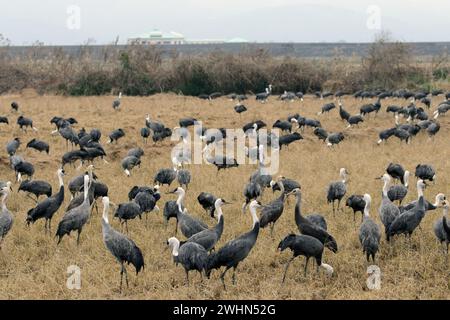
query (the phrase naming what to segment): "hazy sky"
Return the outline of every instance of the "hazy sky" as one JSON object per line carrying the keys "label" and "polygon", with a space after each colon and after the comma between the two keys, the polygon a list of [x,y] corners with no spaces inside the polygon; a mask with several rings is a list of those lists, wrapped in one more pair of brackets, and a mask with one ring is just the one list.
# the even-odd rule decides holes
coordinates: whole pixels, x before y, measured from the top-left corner
{"label": "hazy sky", "polygon": [[450,20],[448,16],[450,9],[450,1],[442,0],[318,0],[311,1],[301,0],[130,0],[15,0],[1,2],[0,33],[10,39],[13,44],[30,44],[38,40],[51,44],[81,44],[90,38],[95,39],[97,44],[110,43],[119,35],[120,42],[124,43],[128,37],[151,31],[156,28],[166,31],[175,31],[184,34],[187,39],[202,39],[206,38],[227,39],[238,37],[260,42],[284,42],[288,41],[301,42],[337,41],[360,42],[371,41],[379,29],[389,30],[396,39],[407,41],[449,41]]}

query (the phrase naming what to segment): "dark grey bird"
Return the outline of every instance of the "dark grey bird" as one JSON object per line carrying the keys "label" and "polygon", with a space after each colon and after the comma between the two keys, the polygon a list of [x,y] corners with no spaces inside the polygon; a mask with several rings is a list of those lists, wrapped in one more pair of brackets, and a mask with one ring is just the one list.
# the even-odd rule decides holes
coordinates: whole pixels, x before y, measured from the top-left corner
{"label": "dark grey bird", "polygon": [[301,213],[301,202],[302,197],[301,192],[299,188],[292,190],[292,194],[296,195],[295,217],[295,221],[300,232],[302,234],[311,236],[317,239],[326,247],[330,250],[335,253],[338,251],[337,243],[333,236],[331,235],[324,229],[319,225],[309,220],[308,217],[304,217]]}
{"label": "dark grey bird", "polygon": [[222,168],[224,170],[230,168],[237,167],[240,165],[239,164],[235,158],[230,157],[223,155],[219,155],[211,156],[210,151],[210,146],[213,144],[208,144],[203,150],[207,163],[216,166],[217,170],[217,174]]}
{"label": "dark grey bird", "polygon": [[245,133],[249,130],[254,130],[256,131],[262,128],[267,126],[266,123],[261,120],[258,120],[245,124],[242,129],[243,129],[244,133]]}
{"label": "dark grey bird", "polygon": [[6,203],[11,191],[11,184],[9,181],[5,186],[1,188],[0,192],[1,196],[0,221],[0,249],[1,251],[1,246],[4,239],[11,229],[13,224],[14,219],[12,214],[8,209],[6,205]]}
{"label": "dark grey bird", "polygon": [[416,166],[415,173],[415,177],[416,177],[425,181],[426,180],[430,180],[428,181],[434,182],[436,178],[436,174],[434,169],[431,165],[425,164],[419,164]]}
{"label": "dark grey bird", "polygon": [[45,232],[51,232],[51,221],[54,215],[58,210],[61,206],[64,200],[64,185],[63,181],[64,171],[63,169],[57,169],[57,175],[59,182],[60,187],[59,191],[41,202],[37,204],[37,206],[29,210],[28,209],[26,221],[27,225],[33,223],[42,218],[45,218],[45,224],[44,228]]}
{"label": "dark grey bird", "polygon": [[[76,176],[69,181],[68,185],[68,189],[72,196],[76,196],[74,195],[82,191],[83,189],[84,179],[84,175],[89,174],[87,170],[84,174],[77,176]],[[92,173],[93,178],[94,182],[97,178],[98,179],[97,175],[94,173]]]}
{"label": "dark grey bird", "polygon": [[244,188],[243,194],[245,198],[245,201],[242,206],[242,212],[244,213],[247,207],[252,200],[258,200],[262,193],[262,189],[261,185],[256,182],[252,181],[249,181]]}
{"label": "dark grey bird", "polygon": [[389,239],[390,238],[395,235],[401,234],[405,234],[410,236],[419,225],[423,218],[425,214],[425,203],[423,195],[423,191],[425,187],[425,183],[421,178],[417,182],[417,187],[420,197],[418,201],[416,206],[412,209],[404,212],[397,216],[393,222],[391,223],[388,232]]}
{"label": "dark grey bird", "polygon": [[314,129],[313,134],[318,137],[319,140],[321,140],[325,141],[327,139],[328,135],[327,131],[324,129],[320,127],[318,127]]}
{"label": "dark grey bird", "polygon": [[353,212],[353,221],[355,221],[356,212],[360,212],[362,214],[361,218],[361,222],[363,220],[363,216],[364,210],[366,203],[363,195],[352,195],[346,199],[346,206],[352,208]]}
{"label": "dark grey bird", "polygon": [[385,232],[387,240],[389,241],[389,235],[388,231],[393,221],[400,215],[400,211],[398,207],[389,199],[388,194],[389,186],[391,179],[390,175],[386,173],[386,174],[376,179],[381,179],[383,182],[382,200],[380,204],[379,211],[379,217],[385,228]]}
{"label": "dark grey bird", "polygon": [[362,115],[353,115],[355,116],[350,116],[347,120],[348,125],[347,128],[349,128],[355,125],[358,125],[359,127],[359,123],[364,121]]}
{"label": "dark grey bird", "polygon": [[26,118],[21,115],[22,116],[19,116],[17,120],[17,124],[19,125],[20,129],[25,130],[26,132],[27,127],[30,127],[33,131],[37,131],[37,127],[36,129],[33,125],[33,121],[29,118]]}
{"label": "dark grey bird", "polygon": [[324,105],[323,105],[320,112],[318,112],[318,115],[322,115],[321,114],[330,112],[331,110],[336,108],[335,104],[333,103],[328,103]]}
{"label": "dark grey bird", "polygon": [[185,243],[194,242],[204,247],[206,251],[211,251],[215,246],[220,239],[222,235],[224,226],[224,220],[223,213],[221,207],[229,203],[223,199],[220,198],[215,201],[214,206],[218,214],[218,223],[213,227],[209,229],[206,229],[195,234],[187,239]]}
{"label": "dark grey bird", "polygon": [[343,197],[345,196],[347,189],[346,182],[347,184],[347,177],[348,173],[346,169],[341,167],[340,172],[341,181],[336,181],[329,184],[327,191],[327,203],[332,203],[333,213],[334,215],[335,211],[335,207],[334,205],[335,201],[338,201],[337,210],[339,210],[340,203]]}
{"label": "dark grey bird", "polygon": [[13,101],[11,104],[12,111],[13,109],[16,113],[17,112],[19,108],[19,104],[17,102]]}
{"label": "dark grey bird", "polygon": [[128,288],[128,278],[126,269],[124,263],[132,264],[135,268],[137,275],[145,266],[144,258],[141,249],[137,246],[135,242],[123,234],[113,229],[109,223],[108,215],[109,207],[109,197],[102,197],[103,206],[102,227],[103,241],[106,247],[114,257],[121,265],[120,276],[121,276],[120,285],[120,291],[122,290],[123,274],[125,274],[125,279]]}
{"label": "dark grey bird", "polygon": [[9,125],[9,122],[8,118],[4,116],[0,116],[0,123],[4,123]]}
{"label": "dark grey bird", "polygon": [[349,117],[350,119],[351,114],[343,108],[341,101],[339,101],[339,113],[341,120],[348,121]]}
{"label": "dark grey bird", "polygon": [[114,110],[118,110],[120,107],[121,102],[122,92],[120,92],[118,98],[113,101],[112,106]]}
{"label": "dark grey bird", "polygon": [[136,218],[137,217],[141,218],[143,212],[142,212],[141,208],[137,202],[133,200],[132,201],[124,203],[119,204],[116,209],[114,214],[114,218],[118,218],[122,228],[123,229],[124,224],[125,226],[127,234],[128,232],[128,220],[131,220]]}
{"label": "dark grey bird", "polygon": [[213,218],[214,218],[215,206],[215,202],[217,199],[217,197],[210,193],[205,192],[201,192],[198,196],[197,199],[199,203],[206,212]]}
{"label": "dark grey bird", "polygon": [[189,171],[185,169],[180,169],[176,171],[177,179],[177,180],[180,186],[181,187],[185,187],[186,191],[188,188],[189,183],[190,185],[191,179],[191,175]]}
{"label": "dark grey bird", "polygon": [[140,159],[134,156],[127,156],[122,160],[121,164],[122,168],[127,176],[129,177],[131,174],[131,172],[130,171],[136,166],[140,167],[141,161]]}
{"label": "dark grey bird", "polygon": [[304,139],[303,138],[300,133],[296,132],[289,134],[280,137],[279,140],[279,144],[280,150],[284,144],[285,145],[287,146],[296,141],[300,140]]}
{"label": "dark grey bird", "polygon": [[448,254],[448,248],[450,241],[450,226],[449,226],[447,221],[448,217],[449,205],[449,201],[445,199],[442,203],[443,211],[443,216],[435,221],[433,228],[434,233],[441,246],[442,246],[443,243],[445,246],[445,252],[447,256]]}
{"label": "dark grey bird", "polygon": [[394,135],[397,129],[398,128],[392,128],[384,130],[379,133],[379,140],[377,142],[378,145],[384,141],[387,141],[390,137]]}
{"label": "dark grey bird", "polygon": [[258,201],[254,200],[249,205],[250,212],[253,220],[253,226],[250,231],[228,242],[216,252],[209,255],[207,263],[206,272],[207,277],[209,278],[212,270],[215,269],[219,269],[222,267],[226,267],[220,278],[225,289],[225,283],[224,278],[227,271],[231,268],[233,268],[232,282],[235,284],[235,273],[238,266],[249,254],[254,246],[258,237],[260,227],[259,220],[256,213],[256,209],[261,207],[261,205]]}
{"label": "dark grey bird", "polygon": [[183,128],[183,127],[186,128],[190,126],[194,126],[197,122],[198,123],[197,119],[193,118],[183,118],[179,120],[179,126]]}
{"label": "dark grey bird", "polygon": [[395,185],[391,186],[388,190],[388,197],[392,202],[397,201],[399,201],[400,206],[403,200],[406,196],[408,191],[408,186],[410,173],[407,169],[404,173],[403,179],[400,179],[404,182],[403,183],[399,185]]}
{"label": "dark grey bird", "polygon": [[[301,188],[300,183],[292,179],[281,177],[281,179],[280,181],[284,188],[284,193],[286,194],[291,193],[294,189]],[[273,193],[274,192],[281,189],[280,188],[278,184],[272,182],[270,185],[272,189]]]}
{"label": "dark grey bird", "polygon": [[194,242],[186,242],[180,246],[180,242],[176,237],[172,237],[167,240],[168,247],[172,249],[172,253],[173,259],[176,264],[181,264],[185,270],[186,278],[186,285],[189,286],[189,271],[194,270],[199,272],[202,278],[202,273],[205,269],[207,264],[208,256],[207,252],[204,247]]}
{"label": "dark grey bird", "polygon": [[72,147],[75,145],[77,145],[80,143],[79,140],[78,136],[75,130],[73,130],[73,128],[69,126],[65,127],[61,127],[58,131],[62,138],[63,137],[65,139],[66,143],[66,147],[68,147],[68,143],[70,142]]}
{"label": "dark grey bird", "polygon": [[281,216],[284,210],[284,204],[286,196],[284,186],[280,179],[276,182],[274,181],[272,182],[277,184],[280,190],[280,194],[278,198],[264,206],[261,211],[260,218],[260,228],[264,228],[269,225],[271,226],[271,235],[273,235],[274,226],[277,221]]}
{"label": "dark grey bird", "polygon": [[147,143],[148,137],[149,137],[151,132],[149,128],[145,127],[143,127],[142,129],[141,127],[140,133],[143,139],[143,141],[146,145]]}
{"label": "dark grey bird", "polygon": [[150,187],[146,186],[133,186],[130,190],[128,194],[128,198],[130,201],[134,199],[138,193],[143,192],[147,192],[153,195],[154,194],[159,190],[159,186]]}
{"label": "dark grey bird", "polygon": [[[442,193],[438,193],[435,197],[435,201],[434,203],[430,203],[429,201],[425,199],[425,210],[427,211],[431,211],[437,209],[446,198],[446,196]],[[415,200],[411,202],[404,206],[399,206],[400,213],[410,210],[416,206],[417,206],[417,201],[419,200]],[[420,198],[420,195],[417,197]]]}
{"label": "dark grey bird", "polygon": [[234,109],[236,113],[240,114],[247,111],[247,108],[242,104],[236,104],[238,105],[234,106]]}
{"label": "dark grey bird", "polygon": [[34,166],[30,163],[26,161],[22,160],[23,161],[19,161],[14,167],[14,169],[16,173],[17,181],[22,181],[22,176],[28,176],[31,180],[33,176],[35,171]]}
{"label": "dark grey bird", "polygon": [[133,156],[137,158],[141,158],[144,154],[144,150],[142,148],[138,147],[130,149],[127,153],[127,156]]}
{"label": "dark grey bird", "polygon": [[[148,213],[153,211],[154,210],[159,211],[159,207],[157,206],[157,202],[160,198],[160,195],[158,191],[152,193],[148,191],[141,191],[135,196],[134,201],[138,204],[140,208],[142,213]],[[146,220],[147,222],[147,215],[145,215]]]}
{"label": "dark grey bird", "polygon": [[334,270],[331,266],[322,262],[322,257],[324,249],[324,245],[317,239],[311,236],[306,235],[302,235],[288,234],[284,239],[279,242],[278,248],[281,252],[288,248],[292,251],[293,255],[286,264],[283,275],[282,282],[283,284],[285,281],[286,275],[290,264],[296,257],[301,256],[305,256],[306,260],[305,262],[304,273],[306,277],[308,262],[311,257],[315,259],[317,267],[317,271],[319,271],[319,267],[323,267],[327,275],[331,276]]}
{"label": "dark grey bird", "polygon": [[260,102],[265,103],[270,95],[271,95],[272,90],[272,86],[270,83],[269,85],[265,90],[265,92],[255,94],[255,99]]}
{"label": "dark grey bird", "polygon": [[55,237],[58,237],[58,245],[64,236],[65,234],[69,235],[73,231],[77,231],[77,246],[79,243],[80,235],[84,226],[90,217],[90,213],[91,209],[88,194],[90,180],[88,175],[84,175],[84,199],[83,203],[79,206],[67,211],[64,215],[61,221],[59,222],[57,231]]}
{"label": "dark grey bird", "polygon": [[27,143],[26,148],[32,148],[40,152],[45,151],[48,155],[49,153],[49,144],[45,142],[34,138]]}
{"label": "dark grey bird", "polygon": [[440,104],[434,112],[434,119],[436,119],[440,116],[445,114],[449,109],[450,111],[450,101],[447,101],[442,104]]}
{"label": "dark grey bird", "polygon": [[407,144],[410,142],[411,138],[411,134],[406,130],[401,129],[397,128],[396,128],[393,135],[399,139],[401,141],[405,141],[406,145]]}
{"label": "dark grey bird", "polygon": [[367,262],[369,262],[371,256],[373,262],[375,262],[375,257],[380,245],[381,233],[379,226],[371,219],[370,214],[371,198],[369,194],[364,194],[365,207],[364,210],[363,221],[360,227],[359,232],[359,240],[361,245],[363,249],[363,253],[365,253]]}
{"label": "dark grey bird", "polygon": [[[48,197],[50,197],[52,193],[52,188],[51,184],[46,181],[40,180],[25,180],[23,181],[22,181],[18,189],[18,193],[20,191],[26,192],[29,197],[29,194],[34,194],[36,198],[36,203],[38,200],[40,195],[45,195]],[[30,199],[34,200],[33,198]]]}
{"label": "dark grey bird", "polygon": [[176,212],[177,226],[185,237],[189,238],[195,234],[207,229],[209,229],[207,225],[198,219],[192,216],[187,213],[187,209],[183,207],[185,195],[185,191],[182,187],[178,187],[171,192],[170,193],[178,195],[178,198],[176,202],[177,207],[178,207]]}
{"label": "dark grey bird", "polygon": [[277,119],[272,126],[273,128],[277,128],[281,130],[282,131],[286,131],[290,133],[292,130],[292,123],[288,121],[284,120]]}
{"label": "dark grey bird", "polygon": [[121,138],[125,136],[125,133],[123,129],[119,128],[112,131],[109,136],[109,141],[106,143],[111,143],[115,141],[116,142]]}
{"label": "dark grey bird", "polygon": [[394,163],[390,163],[386,169],[386,171],[392,178],[396,180],[400,180],[400,181],[403,185],[405,182],[404,177],[405,179],[405,171],[401,164]]}
{"label": "dark grey bird", "polygon": [[426,130],[429,136],[432,137],[438,133],[440,129],[440,124],[437,122],[431,122],[429,126],[428,126]]}
{"label": "dark grey bird", "polygon": [[154,179],[153,183],[157,183],[158,185],[162,185],[167,184],[169,187],[176,178],[177,176],[177,168],[164,168],[166,169],[162,169],[158,170],[158,171],[154,177]]}
{"label": "dark grey bird", "polygon": [[15,137],[17,138],[15,138],[7,143],[6,148],[6,150],[9,156],[13,156],[17,151],[20,146],[21,142],[19,138]]}
{"label": "dark grey bird", "polygon": [[345,139],[345,137],[343,133],[341,132],[337,132],[339,133],[335,133],[329,134],[325,141],[328,147],[333,147],[331,146],[337,145]]}

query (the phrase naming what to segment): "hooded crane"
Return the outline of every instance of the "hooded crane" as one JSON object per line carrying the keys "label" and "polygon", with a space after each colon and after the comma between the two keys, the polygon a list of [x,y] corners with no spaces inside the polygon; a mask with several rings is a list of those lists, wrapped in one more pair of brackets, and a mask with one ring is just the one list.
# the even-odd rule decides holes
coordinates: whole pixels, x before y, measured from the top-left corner
{"label": "hooded crane", "polygon": [[88,191],[91,183],[88,175],[84,175],[84,199],[83,203],[79,206],[72,209],[66,212],[62,219],[59,223],[57,231],[55,237],[58,237],[58,244],[60,243],[65,234],[70,235],[71,232],[76,230],[78,232],[77,237],[77,245],[79,245],[79,241],[80,235],[84,226],[90,217],[90,213],[91,209],[88,195]]}
{"label": "hooded crane", "polygon": [[0,194],[2,195],[1,205],[0,220],[0,249],[1,251],[1,246],[4,239],[11,229],[13,224],[13,216],[6,206],[6,203],[11,191],[11,183],[9,182],[0,190]]}
{"label": "hooded crane", "polygon": [[59,182],[60,188],[58,192],[41,202],[35,207],[29,210],[28,209],[26,221],[27,225],[33,223],[42,218],[45,218],[45,232],[51,232],[51,221],[54,215],[58,210],[61,206],[64,200],[64,185],[63,181],[64,171],[63,169],[57,169],[57,175]]}
{"label": "hooded crane", "polygon": [[25,131],[26,132],[27,127],[30,127],[34,132],[38,131],[38,129],[33,126],[33,122],[32,119],[28,118],[26,118],[21,115],[22,116],[19,116],[17,120],[17,124],[19,125],[20,129]]}
{"label": "hooded crane", "polygon": [[329,134],[325,141],[328,147],[332,147],[333,145],[337,145],[342,141],[345,139],[344,134],[341,132],[337,132],[339,133],[335,133]]}
{"label": "hooded crane", "polygon": [[9,156],[14,156],[17,151],[21,143],[20,139],[16,137],[17,138],[15,138],[7,143],[6,148],[6,150]]}
{"label": "hooded crane", "polygon": [[243,192],[245,199],[245,201],[242,206],[242,212],[245,213],[247,207],[250,202],[257,199],[261,196],[262,192],[262,188],[261,185],[256,182],[252,181],[251,181],[246,184],[246,185]]}
{"label": "hooded crane", "polygon": [[366,203],[363,195],[351,195],[346,201],[346,206],[352,208],[353,212],[353,221],[355,221],[355,218],[356,212],[361,212],[362,216],[361,217],[361,221],[363,221],[364,213],[364,209],[366,205]]}
{"label": "hooded crane", "polygon": [[416,206],[410,210],[404,212],[397,216],[390,226],[388,232],[389,237],[399,234],[405,234],[410,236],[419,225],[423,218],[425,214],[425,205],[423,193],[425,186],[424,180],[419,179],[417,182],[417,189],[420,196]]}
{"label": "hooded crane", "polygon": [[442,244],[445,244],[445,249],[444,253],[448,256],[448,248],[450,241],[450,226],[449,226],[447,221],[448,217],[449,205],[449,201],[445,199],[442,203],[443,211],[443,216],[435,221],[435,222],[433,226],[434,233],[442,248]]}
{"label": "hooded crane", "polygon": [[190,242],[194,242],[204,247],[206,251],[210,251],[214,249],[215,246],[220,239],[223,232],[224,224],[224,219],[222,209],[221,207],[225,204],[229,203],[223,199],[219,198],[215,202],[214,206],[218,214],[218,223],[214,227],[210,229],[206,229],[195,234],[186,240],[186,243]]}
{"label": "hooded crane", "polygon": [[141,162],[140,158],[133,156],[127,156],[122,160],[121,164],[122,168],[127,176],[130,177],[131,174],[130,171],[131,170],[136,166],[140,167]]}
{"label": "hooded crane", "polygon": [[423,164],[418,164],[416,167],[415,171],[415,175],[418,179],[427,180],[434,182],[436,178],[436,174],[434,169],[431,165]]}
{"label": "hooded crane", "polygon": [[31,148],[41,152],[45,151],[48,155],[49,153],[49,144],[45,142],[34,138],[27,143],[26,148]]}
{"label": "hooded crane", "polygon": [[188,214],[186,208],[183,209],[183,205],[185,196],[185,191],[182,187],[177,187],[174,191],[170,192],[179,195],[176,203],[178,209],[176,219],[177,217],[177,225],[180,229],[183,235],[187,238],[189,238],[195,234],[207,229],[209,227],[204,223],[196,218]]}
{"label": "hooded crane", "polygon": [[338,203],[337,210],[339,210],[340,203],[343,197],[345,196],[347,188],[346,186],[348,173],[346,169],[341,167],[340,172],[340,176],[342,180],[340,181],[333,182],[328,186],[327,195],[327,203],[332,203],[333,213],[334,215],[335,211],[335,207],[334,204],[337,199]]}
{"label": "hooded crane", "polygon": [[[39,198],[39,196],[44,195],[48,197],[50,197],[52,193],[52,186],[47,181],[37,180],[24,180],[26,181],[22,181],[18,189],[18,191],[22,191],[26,192],[28,197],[37,202]],[[29,196],[30,193],[35,195],[36,196],[36,200],[35,200]]]}
{"label": "hooded crane", "polygon": [[125,133],[123,129],[119,128],[112,131],[109,136],[109,141],[107,142],[108,144],[114,142],[114,140],[117,144],[117,141],[121,138],[125,136]]}
{"label": "hooded crane", "polygon": [[103,242],[108,250],[121,265],[120,276],[121,276],[120,285],[120,293],[122,289],[123,275],[124,273],[127,286],[128,288],[128,282],[127,271],[124,265],[124,263],[132,264],[136,269],[136,276],[145,265],[141,249],[136,245],[134,241],[121,233],[113,229],[109,223],[108,215],[109,207],[109,197],[103,197],[102,200],[104,208],[103,207],[102,226]]}
{"label": "hooded crane", "polygon": [[375,256],[378,250],[381,238],[381,234],[379,226],[370,218],[370,214],[371,198],[369,194],[364,194],[364,198],[365,204],[363,221],[360,227],[359,232],[359,238],[363,251],[366,255],[367,262],[369,262],[371,256],[374,263],[375,261]]}
{"label": "hooded crane", "polygon": [[328,276],[332,275],[334,270],[331,266],[322,262],[322,258],[324,247],[322,243],[317,239],[311,236],[305,235],[301,235],[289,234],[279,243],[278,248],[281,252],[288,248],[293,252],[293,256],[290,258],[285,267],[283,275],[282,282],[283,284],[285,281],[286,275],[290,264],[296,257],[301,256],[305,256],[306,260],[304,270],[304,274],[306,277],[308,263],[310,258],[312,257],[316,260],[317,268],[317,272],[319,271],[319,267],[323,268]]}
{"label": "hooded crane", "polygon": [[213,218],[214,218],[215,207],[215,203],[217,199],[213,194],[205,192],[202,192],[198,195],[197,199],[199,203],[206,212]]}
{"label": "hooded crane", "polygon": [[119,94],[118,98],[113,101],[112,106],[114,110],[119,110],[120,108],[122,93],[123,92],[119,92]]}
{"label": "hooded crane", "polygon": [[[425,199],[425,210],[428,211],[437,209],[446,198],[446,196],[442,193],[438,193],[435,197],[435,202],[431,203]],[[418,200],[415,200],[411,202],[404,206],[399,206],[399,209],[401,213],[405,211],[409,210],[416,206]],[[419,193],[418,198],[419,199],[420,198],[420,194]]]}
{"label": "hooded crane", "polygon": [[408,184],[410,173],[407,169],[404,173],[404,175],[403,179],[404,183],[400,185],[394,185],[390,187],[388,191],[388,195],[389,199],[393,202],[397,200],[397,201],[399,201],[400,206],[403,200],[406,196],[408,191]]}
{"label": "hooded crane", "polygon": [[238,266],[248,255],[254,246],[258,237],[260,227],[259,220],[256,213],[256,208],[261,208],[261,205],[258,201],[254,200],[250,203],[249,207],[253,222],[253,226],[251,230],[228,242],[216,252],[209,255],[207,263],[206,272],[207,277],[209,278],[212,270],[215,269],[220,269],[222,266],[226,268],[220,277],[225,290],[226,288],[224,278],[227,271],[231,268],[233,268],[232,284],[235,284],[235,273]]}
{"label": "hooded crane", "polygon": [[158,170],[158,171],[154,177],[154,179],[153,183],[157,183],[158,185],[162,185],[166,184],[170,186],[172,182],[176,179],[177,175],[177,169],[175,166],[173,169],[167,168],[162,169]]}
{"label": "hooded crane", "polygon": [[404,180],[405,176],[405,171],[403,167],[399,164],[395,163],[390,163],[386,169],[386,171],[393,179],[400,180],[400,181],[403,185],[405,182]]}
{"label": "hooded crane", "polygon": [[280,177],[277,182],[273,181],[272,180],[271,185],[276,183],[280,190],[280,196],[269,204],[265,205],[261,211],[260,218],[260,228],[264,228],[270,224],[271,224],[271,235],[273,235],[273,231],[275,223],[281,216],[283,212],[284,208],[284,203],[286,196],[284,186],[282,182]]}
{"label": "hooded crane", "polygon": [[306,217],[301,214],[301,202],[302,197],[300,189],[295,189],[291,192],[296,195],[295,217],[295,221],[300,232],[302,234],[311,236],[319,240],[323,245],[335,253],[339,250],[338,249],[337,243],[333,236],[329,234],[326,230],[317,224]]}
{"label": "hooded crane", "polygon": [[189,286],[189,271],[194,270],[198,271],[202,278],[202,273],[205,269],[207,264],[208,256],[207,252],[204,247],[194,242],[186,242],[180,246],[180,242],[176,237],[172,237],[167,240],[168,247],[172,249],[172,253],[173,259],[176,264],[180,263],[183,267],[185,271],[186,277],[186,285]]}
{"label": "hooded crane", "polygon": [[388,231],[393,221],[400,215],[400,211],[398,207],[392,203],[388,196],[389,185],[391,180],[390,174],[384,174],[383,176],[376,179],[380,179],[384,182],[382,193],[382,200],[380,204],[379,211],[379,217],[385,228],[385,232],[387,240],[389,241],[389,235]]}
{"label": "hooded crane", "polygon": [[349,121],[348,120],[350,117],[351,116],[349,112],[348,112],[344,109],[340,100],[339,101],[339,113],[341,120],[345,121]]}

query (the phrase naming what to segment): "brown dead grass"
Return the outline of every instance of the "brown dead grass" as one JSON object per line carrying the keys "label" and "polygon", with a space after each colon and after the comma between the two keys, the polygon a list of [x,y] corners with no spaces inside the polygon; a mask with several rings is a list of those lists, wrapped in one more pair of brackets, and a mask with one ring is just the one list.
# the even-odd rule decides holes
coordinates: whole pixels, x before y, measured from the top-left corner
{"label": "brown dead grass", "polygon": [[[169,252],[163,252],[166,239],[174,234],[174,220],[165,230],[160,213],[150,213],[147,228],[143,221],[136,220],[129,223],[131,236],[143,250],[146,264],[145,271],[136,278],[130,266],[130,288],[119,294],[119,266],[102,244],[100,214],[93,212],[92,219],[82,233],[80,247],[76,246],[75,237],[65,238],[58,247],[53,236],[44,235],[42,220],[29,228],[24,223],[27,211],[34,204],[22,194],[18,194],[16,183],[8,207],[15,215],[15,223],[0,252],[0,298],[61,299],[322,299],[449,299],[449,267],[432,233],[432,222],[442,215],[440,210],[429,213],[413,236],[411,248],[402,236],[392,248],[382,239],[378,263],[382,271],[382,288],[378,292],[366,289],[366,263],[358,241],[359,219],[355,225],[349,210],[332,215],[330,206],[326,204],[326,188],[329,182],[337,179],[339,167],[346,167],[351,173],[348,194],[369,192],[373,197],[372,217],[381,225],[377,212],[380,199],[381,183],[373,178],[382,174],[389,161],[399,162],[412,172],[418,163],[430,163],[436,168],[438,175],[437,183],[426,190],[426,195],[430,200],[438,192],[449,193],[449,118],[441,118],[441,131],[433,141],[421,133],[409,147],[394,140],[380,147],[375,146],[379,131],[394,124],[391,116],[382,111],[376,118],[371,117],[359,128],[346,130],[347,138],[336,150],[330,150],[316,140],[310,129],[304,133],[305,139],[282,151],[280,174],[298,180],[302,185],[305,213],[320,212],[326,216],[331,233],[336,237],[340,248],[338,254],[325,251],[324,260],[335,268],[335,277],[329,279],[310,270],[306,278],[302,274],[304,259],[299,258],[292,264],[285,285],[280,286],[281,272],[291,253],[277,253],[276,248],[280,239],[290,232],[297,232],[294,220],[294,200],[290,200],[271,237],[268,230],[262,230],[254,249],[238,269],[236,286],[229,285],[227,291],[223,291],[217,272],[213,272],[211,280],[201,283],[198,274],[192,273],[190,288],[184,286],[184,273],[180,266],[176,267]],[[143,145],[139,135],[146,113],[172,127],[176,126],[180,117],[191,116],[204,120],[205,126],[235,128],[255,119],[262,119],[269,124],[296,112],[314,119],[323,102],[309,97],[302,103],[284,103],[273,99],[264,106],[251,100],[246,103],[250,110],[240,118],[232,109],[233,103],[223,99],[210,102],[171,95],[157,95],[146,98],[124,97],[121,112],[111,112],[112,97],[67,98],[58,96],[37,96],[29,92],[21,96],[0,96],[1,113],[8,115],[11,125],[0,127],[0,146],[18,135],[24,142],[19,153],[36,165],[35,179],[50,180],[56,191],[57,181],[55,173],[66,144],[60,137],[50,137],[50,118],[55,115],[76,117],[80,126],[102,128],[104,142],[111,129],[122,127],[128,135],[116,145],[106,145],[107,154],[117,154],[109,166],[100,161],[96,163],[98,177],[109,185],[111,202],[119,203],[127,201],[128,190],[134,185],[151,184],[155,170],[172,165],[168,155],[172,143],[165,141],[162,146]],[[219,246],[251,228],[250,214],[243,215],[240,210],[243,186],[256,167],[248,165],[218,173],[213,166],[191,165],[193,180],[187,193],[186,206],[192,214],[200,217],[210,225],[216,223],[205,215],[195,199],[200,191],[208,191],[235,203],[224,208],[225,228]],[[143,146],[145,153],[141,169],[136,168],[127,179],[120,168],[120,160],[131,146]],[[38,132],[21,133],[15,123],[17,115],[10,114],[9,104],[13,99],[19,102],[21,112],[33,119]],[[82,272],[82,290],[66,289],[67,266],[77,264]],[[345,130],[338,118],[337,110],[319,117],[323,125],[332,132]],[[49,156],[23,147],[34,136],[49,142],[51,147]],[[14,180],[13,172],[9,168],[6,153],[2,148],[0,180]],[[343,106],[355,114],[362,102],[346,97]],[[67,165],[67,181],[79,172]],[[60,209],[52,223],[54,231],[64,211]],[[163,193],[159,206],[162,210],[165,201],[174,197]],[[407,200],[416,198],[416,190],[413,182]],[[271,201],[276,195],[266,192],[262,202]],[[442,98],[433,98],[434,106]],[[392,101],[385,101],[382,110]],[[67,194],[64,209],[70,200]],[[113,226],[118,228],[118,222],[114,219]]]}

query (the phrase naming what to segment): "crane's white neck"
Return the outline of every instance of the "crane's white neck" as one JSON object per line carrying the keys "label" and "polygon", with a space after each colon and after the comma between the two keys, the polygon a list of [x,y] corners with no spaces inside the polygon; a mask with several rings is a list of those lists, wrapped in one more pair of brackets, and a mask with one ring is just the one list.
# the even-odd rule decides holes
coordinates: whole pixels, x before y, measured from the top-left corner
{"label": "crane's white neck", "polygon": [[387,177],[385,180],[384,178],[383,194],[386,198],[387,197],[389,184],[389,180]]}
{"label": "crane's white neck", "polygon": [[84,177],[84,200],[86,200],[88,196],[89,179],[89,178],[86,174]]}
{"label": "crane's white neck", "polygon": [[409,183],[409,179],[410,173],[409,171],[405,171],[404,178],[404,186],[407,187],[408,187]]}
{"label": "crane's white neck", "polygon": [[58,171],[58,175],[59,185],[61,188],[64,184],[63,179],[63,175],[62,171]]}
{"label": "crane's white neck", "polygon": [[262,166],[264,163],[264,159],[265,161],[264,156],[265,158],[264,153],[264,146],[262,145],[261,144],[258,148],[259,157],[259,161]]}
{"label": "crane's white neck", "polygon": [[345,170],[341,170],[340,172],[340,176],[342,180],[342,181],[345,185],[347,178],[346,172]]}
{"label": "crane's white neck", "polygon": [[4,211],[6,208],[6,202],[9,195],[9,193],[7,190],[3,195],[2,197],[1,206]]}
{"label": "crane's white neck", "polygon": [[422,184],[418,182],[417,186],[418,198],[419,199],[424,196],[424,191],[423,186]]}
{"label": "crane's white neck", "polygon": [[182,207],[184,203],[185,193],[185,191],[184,190],[180,188],[180,190],[176,203],[178,206],[179,211],[182,212],[183,212]]}
{"label": "crane's white neck", "polygon": [[365,205],[364,212],[364,217],[369,219],[370,215],[371,199],[366,197],[364,199],[366,203]]}
{"label": "crane's white neck", "polygon": [[253,223],[253,228],[259,221],[259,220],[257,216],[256,209],[257,208],[251,205],[249,209],[252,217]]}
{"label": "crane's white neck", "polygon": [[176,255],[177,257],[179,253],[180,241],[178,239],[174,238],[173,238],[170,244],[172,248],[172,255],[176,257]]}
{"label": "crane's white neck", "polygon": [[102,217],[105,223],[108,224],[109,224],[108,214],[109,212],[109,202],[104,202],[103,214]]}
{"label": "crane's white neck", "polygon": [[222,218],[223,213],[222,210],[221,205],[217,205],[216,203],[215,208],[218,215],[217,216],[218,221],[219,223],[221,216]]}

